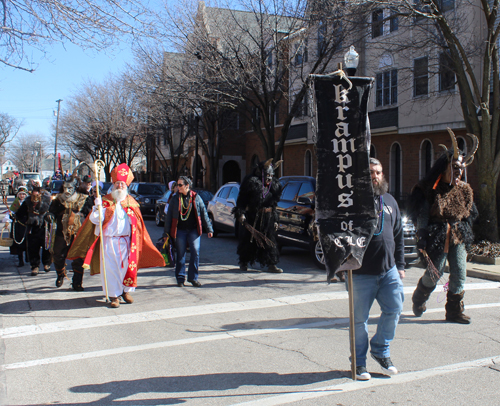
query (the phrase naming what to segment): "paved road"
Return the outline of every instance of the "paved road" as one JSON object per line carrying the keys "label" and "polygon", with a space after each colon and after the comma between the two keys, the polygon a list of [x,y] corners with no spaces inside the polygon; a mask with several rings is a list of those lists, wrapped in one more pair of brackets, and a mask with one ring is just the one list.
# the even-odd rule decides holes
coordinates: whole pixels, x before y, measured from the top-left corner
{"label": "paved road", "polygon": [[[203,405],[408,405],[498,405],[498,383],[500,379],[500,355],[499,282],[467,278],[466,306],[473,323],[467,326],[444,323],[444,293],[433,293],[427,312],[418,320],[411,314],[411,294],[422,271],[411,267],[405,280],[405,308],[392,349],[392,357],[401,374],[390,378],[381,375],[374,361],[368,360],[368,368],[374,378],[368,382],[353,382],[350,378],[347,295],[342,284],[325,284],[323,272],[315,268],[305,251],[284,248],[281,262],[285,274],[269,274],[257,270],[242,274],[237,270],[236,240],[227,233],[217,238],[202,240],[200,288],[176,288],[172,268],[141,270],[134,304],[111,309],[104,304],[98,276],[84,276],[85,292],[72,292],[67,281],[60,290],[54,287],[56,276],[54,270],[31,278],[29,267],[15,268],[15,257],[9,256],[6,248],[0,247],[1,296],[0,405],[171,405],[176,404]],[[146,222],[154,240],[162,232],[151,220]],[[379,306],[374,306],[372,312],[375,323]],[[376,325],[370,324],[371,335]]]}

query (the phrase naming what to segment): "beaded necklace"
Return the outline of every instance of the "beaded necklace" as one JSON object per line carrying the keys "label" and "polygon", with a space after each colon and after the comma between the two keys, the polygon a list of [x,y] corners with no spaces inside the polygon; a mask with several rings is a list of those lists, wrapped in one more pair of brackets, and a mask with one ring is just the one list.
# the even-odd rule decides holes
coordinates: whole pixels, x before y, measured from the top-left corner
{"label": "beaded necklace", "polygon": [[[180,197],[181,202],[181,206],[180,215],[182,221],[186,221],[189,217],[192,207],[192,198],[191,194],[190,194],[187,207],[184,205],[184,201],[182,193]],[[185,210],[183,214],[183,209]]]}
{"label": "beaded necklace", "polygon": [[[374,233],[374,236],[377,236],[381,234],[383,230],[384,224],[384,206],[383,197],[381,196],[379,196],[380,208],[378,215],[379,219],[381,216],[381,220],[382,222],[380,231],[378,233]],[[378,226],[378,221],[377,224]]]}

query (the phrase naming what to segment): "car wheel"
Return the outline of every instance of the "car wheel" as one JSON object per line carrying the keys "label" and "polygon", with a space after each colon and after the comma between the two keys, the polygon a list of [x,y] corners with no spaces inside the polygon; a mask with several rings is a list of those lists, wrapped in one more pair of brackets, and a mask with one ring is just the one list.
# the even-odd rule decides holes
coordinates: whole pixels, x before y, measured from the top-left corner
{"label": "car wheel", "polygon": [[314,262],[317,267],[321,269],[326,269],[325,263],[324,260],[324,254],[321,245],[320,240],[312,242],[311,247],[311,252],[313,259]]}
{"label": "car wheel", "polygon": [[164,223],[161,219],[161,214],[159,210],[157,210],[155,216],[155,223],[158,227],[162,227],[164,224]]}
{"label": "car wheel", "polygon": [[210,213],[209,216],[208,216],[212,225],[213,231],[213,236],[214,238],[217,237],[218,233],[218,231],[215,227],[215,225],[213,217]]}

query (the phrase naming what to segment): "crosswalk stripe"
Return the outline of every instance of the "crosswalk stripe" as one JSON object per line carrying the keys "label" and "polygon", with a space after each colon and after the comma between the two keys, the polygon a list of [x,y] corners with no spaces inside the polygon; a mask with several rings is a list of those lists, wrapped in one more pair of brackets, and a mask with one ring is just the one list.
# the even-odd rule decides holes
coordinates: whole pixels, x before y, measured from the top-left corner
{"label": "crosswalk stripe", "polygon": [[446,365],[419,371],[398,374],[390,377],[392,379],[372,379],[369,381],[350,381],[346,383],[310,389],[309,390],[268,397],[262,399],[234,404],[231,406],[276,406],[294,402],[347,393],[359,390],[364,390],[380,386],[403,384],[415,381],[456,372],[461,372],[469,370],[491,366],[500,362],[500,355],[479,359],[461,363]]}
{"label": "crosswalk stripe", "polygon": [[[185,339],[173,340],[133,346],[122,347],[110,349],[41,359],[0,365],[0,371],[27,368],[44,365],[62,363],[117,355],[141,351],[200,343],[236,338],[262,335],[306,329],[326,328],[350,323],[348,318],[337,318],[339,319],[328,320],[311,323],[298,324],[294,325],[274,328],[238,330],[230,330],[225,332]],[[467,311],[475,309],[500,307],[500,303],[492,303],[488,304],[468,305]],[[427,309],[426,314],[432,313],[443,312],[443,308]],[[379,317],[379,313],[370,315],[370,320]],[[401,314],[411,316],[413,312],[404,312]]]}
{"label": "crosswalk stripe", "polygon": [[[335,291],[333,292],[324,292],[282,297],[235,302],[218,303],[198,306],[193,306],[158,310],[136,313],[84,319],[69,320],[61,322],[45,323],[30,325],[11,327],[0,329],[0,338],[14,338],[33,335],[53,333],[90,328],[106,327],[127,324],[157,321],[195,316],[261,309],[303,304],[332,300],[347,299],[348,295],[346,291]],[[500,283],[496,282],[466,284],[466,290],[500,289]],[[407,286],[403,289],[405,294],[412,294],[416,286]],[[437,291],[442,287],[438,286]]]}

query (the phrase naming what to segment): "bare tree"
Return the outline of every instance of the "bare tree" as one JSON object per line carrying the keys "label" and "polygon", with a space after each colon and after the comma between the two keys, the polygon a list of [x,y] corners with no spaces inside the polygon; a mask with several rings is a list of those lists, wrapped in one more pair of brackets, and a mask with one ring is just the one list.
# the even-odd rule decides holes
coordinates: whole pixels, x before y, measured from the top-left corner
{"label": "bare tree", "polygon": [[136,99],[147,116],[147,123],[149,130],[149,144],[156,144],[154,151],[156,155],[156,159],[165,164],[162,175],[164,182],[177,178],[185,166],[189,149],[186,142],[194,133],[192,115],[193,111],[192,107],[177,85],[177,80],[171,76],[173,72],[178,72],[184,61],[184,55],[164,52],[161,47],[150,45],[149,46],[135,49],[136,57],[135,65],[129,67],[128,72],[124,77],[130,90],[134,93]]}
{"label": "bare tree", "polygon": [[37,134],[23,134],[16,137],[16,142],[11,145],[9,149],[9,156],[20,172],[29,172],[34,171],[41,166],[41,160],[44,156],[44,151],[46,147],[46,142],[42,136]]}
{"label": "bare tree", "polygon": [[149,23],[149,12],[141,1],[131,0],[53,0],[19,1],[2,1],[0,16],[2,23],[0,29],[0,63],[12,67],[32,72],[36,65],[30,58],[33,49],[39,51],[43,54],[47,53],[48,46],[59,43],[70,42],[86,49],[90,48],[101,49],[111,46],[124,34],[131,35],[151,33],[153,28]]}
{"label": "bare tree", "polygon": [[[499,237],[498,226],[496,189],[500,172],[500,91],[499,50],[500,20],[498,16],[499,0],[429,0],[414,2],[409,0],[367,2],[374,9],[392,9],[391,18],[399,15],[399,26],[403,34],[379,43],[393,53],[401,55],[399,69],[408,71],[407,79],[411,84],[416,85],[414,59],[419,56],[425,57],[426,67],[428,76],[436,75],[438,80],[437,91],[445,104],[449,100],[443,97],[448,91],[448,98],[457,97],[453,90],[458,87],[458,100],[467,132],[476,135],[480,141],[475,161],[480,185],[477,191],[477,201],[479,212],[479,236],[497,242]],[[432,103],[423,101],[414,103],[416,108],[428,108]]]}
{"label": "bare tree", "polygon": [[0,113],[0,148],[14,139],[18,133],[22,123],[13,117],[5,113]]}
{"label": "bare tree", "polygon": [[106,177],[109,181],[110,170],[115,164],[126,163],[131,167],[133,161],[140,153],[146,141],[146,129],[143,114],[136,101],[123,84],[123,80],[119,79],[107,79],[103,84],[87,83],[68,101],[60,119],[60,132],[63,145],[75,155],[80,152],[84,152],[90,156],[92,160],[100,159],[104,161]]}
{"label": "bare tree", "polygon": [[[333,56],[358,20],[356,13],[342,1],[330,0],[312,2],[283,0],[277,1],[260,0],[255,2],[229,3],[234,9],[205,7],[204,2],[200,2],[196,12],[184,4],[171,13],[170,26],[172,37],[177,39],[176,46],[183,51],[188,62],[175,77],[180,78],[179,86],[187,86],[184,93],[199,102],[237,110],[247,121],[261,142],[266,158],[274,158],[281,155],[293,119],[303,107],[310,82],[310,74],[323,73],[327,70]],[[281,128],[276,137],[278,122]]]}

